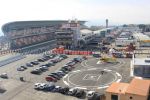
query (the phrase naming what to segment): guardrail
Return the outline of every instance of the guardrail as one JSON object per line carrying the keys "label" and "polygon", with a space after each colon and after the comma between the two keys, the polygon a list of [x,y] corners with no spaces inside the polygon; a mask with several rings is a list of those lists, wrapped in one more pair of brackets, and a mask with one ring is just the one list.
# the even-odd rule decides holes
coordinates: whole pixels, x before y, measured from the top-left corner
{"label": "guardrail", "polygon": [[8,64],[13,62],[17,61],[26,57],[25,55],[18,55],[11,57],[5,60],[0,61],[0,67]]}

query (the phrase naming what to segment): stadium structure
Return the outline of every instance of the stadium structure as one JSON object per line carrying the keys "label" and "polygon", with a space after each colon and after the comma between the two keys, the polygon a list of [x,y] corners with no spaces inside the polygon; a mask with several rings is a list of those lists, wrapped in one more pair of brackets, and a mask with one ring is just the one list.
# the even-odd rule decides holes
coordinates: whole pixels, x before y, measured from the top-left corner
{"label": "stadium structure", "polygon": [[[62,24],[64,24],[68,23],[68,20],[47,20],[43,21],[19,21],[11,22],[7,23],[2,26],[2,30],[4,34],[4,36],[6,36],[7,37],[9,41],[9,45],[10,49],[18,49],[34,45],[41,43],[46,43],[44,42],[48,43],[50,41],[55,40],[55,32],[60,29],[60,26],[61,28]],[[85,21],[80,21],[78,22],[82,25],[84,25]]]}

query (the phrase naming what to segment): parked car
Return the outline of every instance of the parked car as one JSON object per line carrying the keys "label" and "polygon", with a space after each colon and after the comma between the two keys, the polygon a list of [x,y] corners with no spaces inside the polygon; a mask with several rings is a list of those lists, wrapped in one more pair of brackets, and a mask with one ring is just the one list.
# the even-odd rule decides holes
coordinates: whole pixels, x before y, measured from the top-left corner
{"label": "parked car", "polygon": [[88,91],[86,97],[87,95],[88,100],[93,100],[94,96],[96,92],[94,91]]}
{"label": "parked car", "polygon": [[60,77],[57,77],[59,76],[52,74],[47,75],[50,76],[58,80],[60,80]]}
{"label": "parked car", "polygon": [[62,76],[65,76],[67,74],[62,71],[59,71],[57,72],[56,73]]}
{"label": "parked car", "polygon": [[44,89],[44,91],[52,91],[55,87],[55,85],[53,84],[48,84]]}
{"label": "parked car", "polygon": [[79,57],[75,58],[74,57],[73,61],[78,62],[82,62],[83,59]]}
{"label": "parked car", "polygon": [[29,67],[33,67],[33,64],[29,63],[26,63],[26,66]]}
{"label": "parked car", "polygon": [[68,95],[67,94],[69,90],[69,87],[63,87],[62,89],[61,87],[60,93]]}
{"label": "parked car", "polygon": [[27,69],[27,67],[23,66],[19,66],[22,68]]}
{"label": "parked car", "polygon": [[62,54],[59,56],[65,59],[68,58],[67,55],[63,54]]}
{"label": "parked car", "polygon": [[77,88],[71,88],[70,90],[69,88],[68,95],[73,96],[76,94],[77,90]]}
{"label": "parked car", "polygon": [[55,75],[59,77],[59,78],[63,78],[61,77],[63,76],[57,73],[54,73],[54,72],[50,74]]}
{"label": "parked car", "polygon": [[59,91],[63,88],[59,86],[55,86],[55,88],[51,91],[54,92],[61,92]]}
{"label": "parked car", "polygon": [[42,62],[46,61],[42,59],[37,59],[37,61]]}
{"label": "parked car", "polygon": [[66,74],[70,72],[69,71],[63,68],[62,68],[59,70]]}
{"label": "parked car", "polygon": [[38,68],[42,71],[43,71],[43,72],[48,70],[48,67],[47,66],[43,66],[43,65]]}
{"label": "parked car", "polygon": [[35,69],[31,71],[32,74],[36,74],[39,75],[43,72],[39,69]]}
{"label": "parked car", "polygon": [[101,54],[93,54],[93,57],[98,58],[102,57],[99,55]]}
{"label": "parked car", "polygon": [[85,94],[84,90],[80,90],[78,89],[75,95],[76,97],[80,98],[84,96]]}
{"label": "parked car", "polygon": [[18,66],[17,71],[24,71],[25,69],[21,67],[19,67]]}
{"label": "parked car", "polygon": [[57,82],[57,79],[51,76],[46,76],[45,79],[46,81],[51,82]]}
{"label": "parked car", "polygon": [[0,73],[0,77],[6,79],[8,79],[8,77],[7,73],[2,73],[1,75]]}
{"label": "parked car", "polygon": [[40,63],[37,61],[31,61],[33,62],[29,62],[34,65],[38,65]]}
{"label": "parked car", "polygon": [[77,63],[74,61],[70,61],[65,65],[73,66]]}

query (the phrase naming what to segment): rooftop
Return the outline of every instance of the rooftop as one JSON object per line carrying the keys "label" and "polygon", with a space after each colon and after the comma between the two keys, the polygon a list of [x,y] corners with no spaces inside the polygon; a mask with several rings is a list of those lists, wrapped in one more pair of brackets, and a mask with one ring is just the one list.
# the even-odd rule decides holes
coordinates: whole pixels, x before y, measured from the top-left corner
{"label": "rooftop", "polygon": [[125,93],[139,95],[145,96],[148,95],[150,87],[150,80],[146,80],[134,78],[131,82],[132,83],[127,84],[129,83],[115,83],[117,82],[112,83],[110,87],[108,88],[107,88],[106,92],[109,92],[119,94],[127,94]]}
{"label": "rooftop", "polygon": [[114,84],[113,82],[109,88],[107,88],[106,92],[116,93],[119,94],[117,93],[121,94],[125,94],[125,92],[129,85],[128,83],[120,83],[114,82]]}
{"label": "rooftop", "polygon": [[148,94],[150,86],[150,80],[146,80],[134,78],[131,82],[130,85],[129,84],[127,91],[126,89],[126,93],[140,95],[146,96]]}
{"label": "rooftop", "polygon": [[134,65],[150,65],[150,63],[144,61],[146,60],[150,60],[150,58],[134,58]]}

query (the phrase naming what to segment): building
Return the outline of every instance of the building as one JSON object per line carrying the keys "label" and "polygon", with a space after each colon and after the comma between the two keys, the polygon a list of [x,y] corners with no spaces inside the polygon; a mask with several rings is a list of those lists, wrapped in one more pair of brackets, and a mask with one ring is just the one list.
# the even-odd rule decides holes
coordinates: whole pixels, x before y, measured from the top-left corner
{"label": "building", "polygon": [[126,32],[120,32],[122,33],[118,36],[119,37],[115,39],[115,45],[118,46],[127,46],[131,44],[131,43],[134,44],[135,44],[135,41],[132,35],[132,32],[128,31],[124,31]]}
{"label": "building", "polygon": [[150,50],[137,50],[133,52],[135,53],[134,54],[133,57],[131,61],[131,66],[132,72],[134,76],[143,77],[150,77],[150,60],[149,56],[150,54]]}
{"label": "building", "polygon": [[106,90],[105,93],[106,91],[106,100],[150,100],[150,80],[138,79],[134,78],[130,83],[117,83],[115,82],[110,85]]}
{"label": "building", "polygon": [[133,37],[134,37],[138,45],[138,47],[150,47],[150,37],[149,36],[142,33],[137,33],[136,31],[134,34],[133,32]]}
{"label": "building", "polygon": [[[10,48],[13,49],[17,49],[22,48],[33,45],[46,42],[53,40],[55,40],[56,36],[55,34],[56,30],[59,30],[61,28],[62,24],[68,23],[68,21],[66,20],[54,20],[50,21],[19,21],[7,23],[4,26],[3,24],[2,30],[5,36],[8,37],[10,45]],[[84,21],[80,21],[79,23],[84,23]]]}
{"label": "building", "polygon": [[56,33],[57,37],[56,35],[57,43],[58,45],[62,45],[66,47],[67,48],[72,48],[70,49],[76,48],[80,48],[84,46],[90,42],[88,41],[90,41],[94,38],[95,34],[91,30],[87,28],[85,28],[81,27],[85,25],[79,23],[79,21],[75,20],[71,20],[70,22],[69,20],[67,24],[63,24],[60,30],[57,30]]}
{"label": "building", "polygon": [[106,19],[106,28],[108,28],[108,19]]}

